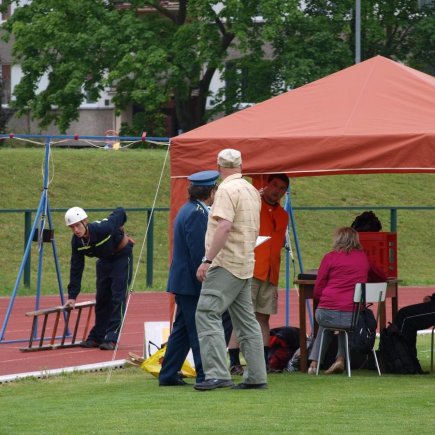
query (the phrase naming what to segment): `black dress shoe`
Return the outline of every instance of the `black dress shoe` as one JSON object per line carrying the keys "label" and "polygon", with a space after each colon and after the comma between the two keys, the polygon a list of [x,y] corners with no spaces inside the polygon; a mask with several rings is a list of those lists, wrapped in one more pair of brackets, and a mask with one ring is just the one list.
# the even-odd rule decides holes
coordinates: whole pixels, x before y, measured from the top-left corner
{"label": "black dress shoe", "polygon": [[159,383],[159,386],[184,386],[189,385],[188,383],[181,379],[176,380],[167,382]]}
{"label": "black dress shoe", "polygon": [[232,386],[232,389],[242,390],[243,389],[266,389],[268,388],[268,384],[267,383],[251,384],[242,382],[236,385]]}
{"label": "black dress shoe", "polygon": [[96,348],[100,346],[100,343],[92,339],[88,339],[84,341],[82,341],[79,345],[80,347],[87,348]]}
{"label": "black dress shoe", "polygon": [[102,350],[114,350],[116,347],[116,343],[114,342],[104,342],[100,344],[99,347]]}
{"label": "black dress shoe", "polygon": [[234,385],[232,381],[233,380],[217,379],[209,379],[199,383],[195,383],[194,388],[197,390],[211,390],[219,388],[230,387]]}

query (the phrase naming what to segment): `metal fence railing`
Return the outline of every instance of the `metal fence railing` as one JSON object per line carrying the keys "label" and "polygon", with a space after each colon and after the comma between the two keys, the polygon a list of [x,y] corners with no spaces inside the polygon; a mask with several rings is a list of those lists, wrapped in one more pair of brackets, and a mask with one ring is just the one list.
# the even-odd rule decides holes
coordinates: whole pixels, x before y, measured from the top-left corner
{"label": "metal fence railing", "polygon": [[[150,207],[145,207],[141,208],[125,208],[126,212],[147,212],[147,221],[148,228],[146,244],[146,283],[147,287],[152,287],[153,283],[154,259],[154,230],[156,215],[156,213],[163,212],[169,212],[169,208],[165,207],[157,207],[153,209]],[[0,214],[8,213],[23,214],[24,216],[24,248],[30,236],[32,226],[32,215],[36,213],[36,209],[0,209]],[[24,266],[23,279],[23,283],[26,287],[30,287],[31,281],[31,258],[30,254]],[[86,208],[86,212],[99,212],[101,211],[109,213],[114,209],[111,208]],[[64,214],[67,209],[65,208],[53,208],[49,210],[53,213],[59,212]]]}
{"label": "metal fence railing", "polygon": [[[422,212],[435,210],[435,206],[323,206],[299,206],[292,209],[295,211],[306,211],[310,212],[329,211],[347,211],[358,210],[389,211],[390,216],[389,225],[391,232],[397,232],[398,215],[400,211],[415,211]],[[146,212],[148,228],[146,243],[146,284],[150,289],[153,285],[154,259],[154,251],[155,247],[154,232],[156,213],[168,213],[170,208],[164,207],[154,208],[154,210],[150,207],[145,207],[141,208],[125,208],[126,212]],[[29,238],[32,226],[32,215],[37,211],[34,209],[0,209],[0,214],[10,213],[17,214],[22,214],[24,218],[24,245]],[[30,287],[31,265],[30,255],[25,265],[23,276],[23,282],[25,286]],[[86,208],[87,211],[91,212],[98,211],[109,212],[113,209],[103,208]],[[59,212],[63,213],[68,209],[60,208],[56,208],[49,210],[53,213]]]}

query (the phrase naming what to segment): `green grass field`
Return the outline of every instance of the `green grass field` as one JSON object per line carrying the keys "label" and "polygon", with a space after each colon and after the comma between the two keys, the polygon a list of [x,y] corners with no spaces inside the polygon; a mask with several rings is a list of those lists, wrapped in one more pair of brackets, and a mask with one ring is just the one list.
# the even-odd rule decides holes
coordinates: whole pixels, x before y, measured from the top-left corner
{"label": "green grass field", "polygon": [[[224,389],[208,392],[199,392],[190,387],[159,387],[157,379],[135,367],[109,372],[62,375],[41,380],[29,379],[0,385],[0,434],[179,434],[203,433],[224,434],[395,434],[433,434],[435,427],[435,397],[433,391],[435,375],[383,375],[379,378],[375,371],[354,370],[350,379],[345,375],[321,376],[317,377],[297,372],[268,375],[269,390],[239,391]],[[430,342],[430,335],[418,338],[419,355],[424,369],[428,369]],[[241,382],[241,377],[234,376],[234,382]]]}
{"label": "green grass field", "polygon": [[[51,154],[48,192],[51,209],[65,209],[75,205],[85,208],[113,208],[120,205],[129,208],[151,207],[155,201],[156,207],[169,207],[169,159],[164,166],[166,149],[107,151],[96,149],[53,149]],[[291,183],[293,206],[362,206],[361,211],[295,211],[295,217],[303,262],[306,269],[317,267],[324,253],[330,249],[333,230],[338,226],[349,225],[358,214],[372,206],[435,206],[435,174],[380,174],[367,175],[294,178]],[[399,273],[403,285],[435,285],[435,209],[398,212],[398,255]],[[43,186],[44,146],[33,148],[0,148],[0,166],[1,186],[0,209],[37,209]],[[0,213],[0,295],[9,296],[14,286],[23,255],[24,239],[24,213]],[[156,224],[154,231],[154,273],[153,290],[163,290],[166,285],[169,256],[169,237],[168,212],[157,212],[155,216]],[[146,250],[143,246],[147,219],[146,213],[131,211],[127,227],[129,234],[138,241],[135,250],[135,291],[146,290]],[[63,213],[52,212],[63,284],[66,288],[69,274],[70,232],[64,225]],[[41,289],[44,294],[56,293],[58,288],[52,252],[49,243],[45,247]],[[32,246],[32,272],[30,289],[20,287],[19,294],[35,294],[38,262],[37,245]],[[94,292],[94,261],[90,260],[87,264],[83,280],[83,292]],[[376,212],[385,230],[389,231],[389,210]],[[103,212],[91,212],[90,219],[104,218]],[[283,272],[280,285],[286,285]],[[160,176],[163,181],[158,190]]]}
{"label": "green grass field", "polygon": [[[29,379],[0,385],[0,434],[106,434],[110,433],[183,434],[198,433],[239,434],[289,433],[306,434],[326,433],[431,434],[435,428],[433,383],[435,375],[409,376],[385,375],[379,378],[373,371],[353,371],[351,380],[345,376],[315,377],[299,373],[274,374],[269,376],[269,389],[264,391],[235,391],[226,389],[212,392],[198,392],[190,387],[159,388],[156,379],[136,367],[113,371],[109,379],[107,372],[67,374],[42,380]],[[53,149],[50,170],[49,198],[52,209],[79,205],[85,208],[148,207],[154,203],[159,207],[169,207],[169,166],[163,167],[166,150],[132,150],[118,151]],[[434,205],[435,176],[431,174],[387,174],[372,176],[345,176],[300,178],[292,180],[293,206],[417,206]],[[400,276],[407,285],[434,285],[435,211],[399,212],[398,228]],[[0,148],[1,197],[0,209],[37,208],[41,193],[44,153],[42,148],[18,149]],[[359,211],[297,211],[296,220],[305,268],[316,267],[325,251],[329,250],[334,227],[350,224]],[[9,295],[15,282],[23,252],[23,213],[0,213],[0,295]],[[154,290],[164,289],[167,277],[169,228],[167,213],[156,213]],[[145,290],[145,253],[142,249],[146,226],[146,213],[130,212],[127,229],[136,240],[136,290]],[[64,286],[68,281],[70,231],[63,224],[63,213],[52,212]],[[58,290],[51,252],[46,249],[41,289],[48,294]],[[424,369],[429,369],[430,336],[418,336],[419,357]],[[19,294],[34,294],[38,253],[35,245],[32,249],[32,288],[20,288]],[[83,290],[94,292],[94,264],[92,260],[87,262]],[[388,231],[389,215],[388,211],[377,214]],[[160,174],[164,175],[161,187],[157,193]],[[90,218],[104,217],[95,211]]]}

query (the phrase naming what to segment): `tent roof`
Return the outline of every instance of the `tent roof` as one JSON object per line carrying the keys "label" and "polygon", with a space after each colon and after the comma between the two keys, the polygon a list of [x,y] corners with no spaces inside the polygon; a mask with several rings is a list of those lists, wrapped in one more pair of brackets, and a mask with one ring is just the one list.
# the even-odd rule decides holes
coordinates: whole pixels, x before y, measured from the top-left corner
{"label": "tent roof", "polygon": [[387,172],[435,172],[435,78],[380,56],[370,59],[241,111],[225,117],[173,138],[171,142],[171,177],[184,177],[199,170],[214,169],[216,165],[216,155],[222,148],[235,148],[242,152],[244,174],[284,172],[292,176]]}

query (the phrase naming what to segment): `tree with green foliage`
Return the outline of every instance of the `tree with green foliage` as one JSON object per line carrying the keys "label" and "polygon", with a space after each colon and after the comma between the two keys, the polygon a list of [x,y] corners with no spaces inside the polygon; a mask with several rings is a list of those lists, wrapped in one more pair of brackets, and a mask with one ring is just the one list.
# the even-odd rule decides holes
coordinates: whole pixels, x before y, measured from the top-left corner
{"label": "tree with green foliage", "polygon": [[[402,62],[430,73],[435,64],[434,52],[435,48],[435,2],[420,6],[418,0],[363,0],[361,4],[361,60],[366,60],[378,54]],[[326,0],[307,0],[305,12],[314,20],[318,28],[328,35],[335,44],[325,44],[325,58],[332,58],[331,47],[334,52],[340,40],[348,51],[354,54],[355,38],[355,0],[330,1]]]}
{"label": "tree with green foliage", "polygon": [[[78,117],[80,104],[87,100],[96,100],[105,88],[110,87],[116,90],[112,100],[117,110],[121,111],[131,105],[138,109],[135,121],[138,125],[146,124],[148,133],[161,134],[164,121],[164,110],[170,102],[174,107],[179,129],[186,131],[201,125],[217,112],[227,114],[236,110],[241,102],[255,103],[322,77],[351,65],[354,60],[354,0],[331,1],[318,0],[181,0],[177,2],[136,0],[125,2],[113,0],[36,0],[21,5],[19,0],[3,0],[1,8],[15,2],[18,6],[13,15],[4,25],[7,37],[14,37],[13,51],[16,61],[22,66],[23,77],[15,89],[15,106],[20,114],[31,112],[44,128],[54,121],[62,132]],[[362,60],[380,54],[428,71],[435,63],[435,19],[432,7],[419,8],[417,0],[381,1],[367,0],[362,2]],[[226,85],[215,95],[210,95],[211,81],[216,72],[222,72]],[[208,96],[214,99],[214,109],[207,113],[206,104]],[[49,81],[45,89],[38,89],[42,79]]]}
{"label": "tree with green foliage", "polygon": [[[222,69],[231,49],[241,56],[248,55],[260,61],[264,58],[262,28],[252,17],[259,16],[278,18],[289,10],[297,11],[297,0],[238,0],[226,1],[182,0],[178,2],[144,1],[137,0],[128,2],[128,7],[121,7],[120,2],[104,0],[34,0],[18,7],[5,25],[6,34],[15,38],[13,52],[17,62],[21,64],[24,76],[15,89],[15,105],[21,114],[30,111],[43,127],[54,121],[63,132],[68,128],[70,122],[78,117],[78,108],[85,98],[96,99],[105,86],[116,87],[116,92],[113,101],[119,111],[132,104],[142,107],[149,117],[158,113],[172,99],[180,128],[187,131],[206,122],[206,103],[212,78],[217,70]],[[47,88],[39,91],[38,86],[43,76],[49,80]],[[260,97],[252,96],[254,102],[269,97],[271,92],[262,92]],[[237,94],[229,104],[230,108],[237,103]],[[262,83],[256,83],[257,88],[262,91]],[[172,3],[178,4],[175,9],[170,7]],[[15,1],[7,0],[2,5]]]}

